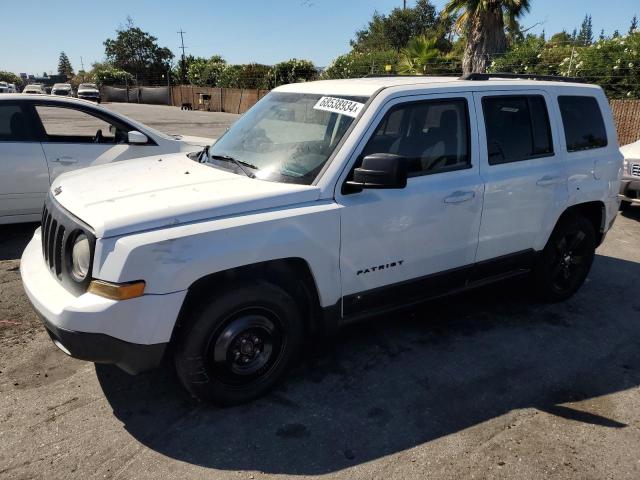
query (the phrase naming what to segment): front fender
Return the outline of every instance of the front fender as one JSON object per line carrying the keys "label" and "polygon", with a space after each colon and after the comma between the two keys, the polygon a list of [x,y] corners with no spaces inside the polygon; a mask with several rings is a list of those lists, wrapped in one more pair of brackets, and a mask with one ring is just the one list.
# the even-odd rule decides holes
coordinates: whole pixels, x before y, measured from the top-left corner
{"label": "front fender", "polygon": [[234,268],[271,260],[287,258],[300,258],[306,261],[316,283],[321,306],[334,305],[341,296],[339,265],[340,231],[339,206],[330,200],[288,208],[265,211],[137,233],[119,237],[101,239],[97,242],[94,264],[94,277],[116,283],[143,279],[146,283],[145,294],[164,294],[188,289],[193,283],[204,276]]}

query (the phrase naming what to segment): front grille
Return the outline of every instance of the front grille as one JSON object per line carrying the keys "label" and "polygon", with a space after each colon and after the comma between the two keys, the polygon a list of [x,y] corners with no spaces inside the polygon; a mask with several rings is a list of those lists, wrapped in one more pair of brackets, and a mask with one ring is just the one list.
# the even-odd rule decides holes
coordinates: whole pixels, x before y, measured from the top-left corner
{"label": "front grille", "polygon": [[640,177],[640,164],[636,163],[632,163],[630,167],[631,175]]}
{"label": "front grille", "polygon": [[45,204],[42,220],[42,230],[41,234],[42,238],[42,248],[45,261],[57,278],[61,279],[62,273],[64,244],[67,239],[65,226],[53,217],[49,209]]}
{"label": "front grille", "polygon": [[90,278],[88,277],[86,282],[79,283],[73,280],[69,274],[68,267],[70,265],[71,245],[79,233],[84,233],[89,239],[91,246],[91,260],[93,260],[93,253],[95,242],[95,238],[89,226],[85,224],[61,207],[50,195],[45,202],[41,224],[42,250],[45,262],[52,274],[69,290],[75,293],[81,293],[86,290]]}

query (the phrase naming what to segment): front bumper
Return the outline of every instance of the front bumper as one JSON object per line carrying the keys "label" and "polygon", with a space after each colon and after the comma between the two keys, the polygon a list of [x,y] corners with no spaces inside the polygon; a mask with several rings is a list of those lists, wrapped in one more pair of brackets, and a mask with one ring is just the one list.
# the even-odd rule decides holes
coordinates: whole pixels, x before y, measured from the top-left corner
{"label": "front bumper", "polygon": [[632,177],[624,176],[621,181],[619,196],[621,200],[622,200],[634,203],[640,203],[640,178],[636,177]]}
{"label": "front bumper", "polygon": [[41,249],[40,229],[38,229],[23,253],[20,269],[25,292],[55,344],[65,353],[74,357],[98,363],[113,363],[129,373],[137,373],[158,366],[170,339],[186,291],[177,292],[164,295],[147,295],[124,301],[110,300],[94,294],[86,293],[76,296],[63,287],[53,276],[44,261]]}

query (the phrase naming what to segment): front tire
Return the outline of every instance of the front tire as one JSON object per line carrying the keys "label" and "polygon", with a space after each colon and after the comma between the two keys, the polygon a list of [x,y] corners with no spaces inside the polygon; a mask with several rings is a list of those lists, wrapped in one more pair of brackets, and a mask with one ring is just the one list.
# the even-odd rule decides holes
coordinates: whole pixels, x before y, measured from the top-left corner
{"label": "front tire", "polygon": [[589,272],[595,255],[596,241],[594,228],[590,221],[581,215],[570,215],[561,220],[554,230],[545,248],[541,254],[534,272],[534,279],[536,288],[540,296],[545,300],[555,302],[564,300],[570,297],[581,287]]}
{"label": "front tire", "polygon": [[292,297],[277,285],[262,283],[238,285],[226,289],[197,308],[179,335],[174,359],[178,375],[185,388],[198,399],[225,406],[244,403],[263,395],[279,381],[297,356],[303,339],[303,330],[298,307]]}

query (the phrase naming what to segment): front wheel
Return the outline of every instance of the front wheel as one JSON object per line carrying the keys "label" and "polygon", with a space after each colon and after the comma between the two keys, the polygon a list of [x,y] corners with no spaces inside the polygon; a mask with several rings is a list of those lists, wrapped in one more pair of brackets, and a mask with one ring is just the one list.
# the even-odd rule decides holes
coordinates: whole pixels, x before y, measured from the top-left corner
{"label": "front wheel", "polygon": [[590,270],[594,258],[596,245],[595,232],[592,223],[581,215],[565,217],[555,228],[545,248],[541,254],[534,272],[534,279],[537,291],[543,299],[550,301],[561,301],[570,297],[578,290],[585,280]]}
{"label": "front wheel", "polygon": [[226,289],[201,305],[187,322],[179,336],[174,359],[179,378],[188,391],[197,398],[221,405],[234,405],[252,400],[264,394],[278,382],[298,354],[303,336],[303,330],[298,308],[292,297],[278,286],[267,283],[255,283]]}

